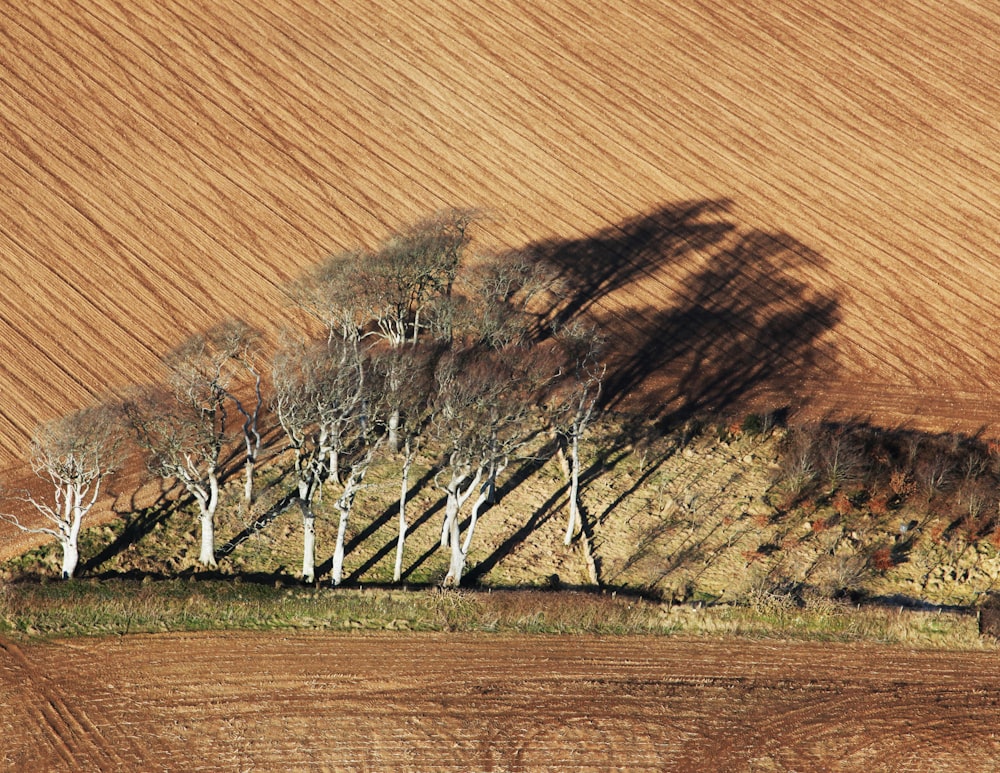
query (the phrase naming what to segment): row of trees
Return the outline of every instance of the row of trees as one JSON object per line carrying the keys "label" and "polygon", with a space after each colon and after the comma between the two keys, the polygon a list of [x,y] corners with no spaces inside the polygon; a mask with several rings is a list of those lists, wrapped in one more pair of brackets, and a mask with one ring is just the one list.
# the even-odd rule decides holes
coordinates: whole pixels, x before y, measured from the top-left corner
{"label": "row of trees", "polygon": [[342,581],[345,537],[357,495],[374,460],[381,454],[395,454],[400,463],[400,496],[394,578],[400,580],[408,522],[409,473],[419,452],[430,451],[437,460],[434,481],[446,500],[439,545],[451,553],[446,583],[460,584],[481,510],[496,499],[498,478],[527,443],[541,432],[552,432],[568,457],[570,488],[566,544],[579,526],[580,440],[594,416],[604,374],[599,335],[580,319],[554,324],[566,288],[557,270],[520,254],[470,255],[472,212],[448,210],[396,233],[374,250],[352,250],[331,255],[286,288],[291,301],[306,314],[300,329],[283,331],[269,359],[264,335],[240,321],[229,320],[189,339],[164,357],[166,381],[39,426],[31,443],[33,469],[52,486],[53,502],[22,494],[42,518],[41,527],[10,513],[2,516],[22,529],[52,535],[62,544],[64,577],[73,576],[78,560],[77,539],[82,521],[100,496],[102,483],[131,453],[141,453],[151,474],[180,484],[197,506],[201,535],[200,564],[215,567],[215,518],[223,485],[242,469],[242,505],[249,510],[254,504],[254,479],[263,448],[263,428],[280,426],[283,442],[275,458],[288,459],[294,483],[286,503],[298,505],[303,521],[302,579],[315,581],[315,503],[322,490],[333,490],[338,521],[332,575],[334,585]]}

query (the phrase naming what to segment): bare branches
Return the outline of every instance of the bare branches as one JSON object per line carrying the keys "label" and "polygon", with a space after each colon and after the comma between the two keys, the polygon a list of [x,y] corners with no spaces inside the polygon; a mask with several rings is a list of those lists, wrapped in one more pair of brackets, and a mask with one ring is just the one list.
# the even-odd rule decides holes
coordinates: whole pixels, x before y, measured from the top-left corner
{"label": "bare branches", "polygon": [[52,502],[46,502],[27,492],[11,497],[31,505],[43,520],[43,525],[29,525],[13,514],[0,514],[0,518],[27,532],[45,534],[58,539],[63,551],[62,574],[64,578],[72,577],[78,562],[77,540],[82,521],[98,500],[103,480],[117,469],[121,462],[121,432],[116,409],[109,402],[82,409],[65,417],[41,424],[36,429],[31,442],[31,466],[36,475],[49,483],[52,491]]}

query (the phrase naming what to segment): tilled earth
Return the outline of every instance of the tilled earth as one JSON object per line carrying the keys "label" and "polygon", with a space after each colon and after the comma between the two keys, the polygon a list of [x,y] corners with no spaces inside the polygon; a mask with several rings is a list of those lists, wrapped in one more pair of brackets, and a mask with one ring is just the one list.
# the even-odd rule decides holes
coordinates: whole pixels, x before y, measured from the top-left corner
{"label": "tilled earth", "polygon": [[890,647],[665,638],[519,637],[434,634],[369,635],[215,633],[159,635],[23,644],[0,640],[0,764],[11,770],[632,770],[988,770],[1000,761],[1000,677],[994,653],[914,652]]}
{"label": "tilled earth", "polygon": [[774,405],[942,431],[997,431],[1000,339],[993,334],[1000,292],[995,256],[1000,187],[999,17],[991,3],[746,0],[741,3],[549,0],[414,0],[406,4],[331,0],[235,0],[126,3],[107,0],[2,3],[0,24],[0,276],[10,290],[0,319],[0,468],[21,465],[34,426],[112,389],[162,378],[159,358],[191,334],[235,314],[274,333],[295,318],[280,287],[330,252],[375,244],[398,227],[448,205],[485,209],[476,247],[553,258],[578,280],[574,303],[604,321],[615,351],[604,395],[662,408],[731,408],[759,391]]}

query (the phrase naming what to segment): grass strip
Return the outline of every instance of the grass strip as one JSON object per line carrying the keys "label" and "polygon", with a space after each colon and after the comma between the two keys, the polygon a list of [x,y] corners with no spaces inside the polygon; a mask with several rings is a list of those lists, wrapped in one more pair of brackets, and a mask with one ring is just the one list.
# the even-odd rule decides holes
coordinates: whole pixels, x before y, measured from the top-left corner
{"label": "grass strip", "polygon": [[832,602],[800,607],[792,604],[766,609],[735,605],[670,605],[619,594],[604,593],[525,591],[458,591],[309,587],[186,578],[157,581],[121,580],[80,580],[45,583],[7,583],[0,586],[0,632],[9,636],[35,638],[119,635],[173,631],[240,630],[324,630],[345,632],[369,630],[485,632],[537,634],[666,635],[766,638],[833,642],[862,641],[951,650],[996,649],[996,642],[979,636],[975,615],[950,611],[932,611],[880,606],[857,606]]}

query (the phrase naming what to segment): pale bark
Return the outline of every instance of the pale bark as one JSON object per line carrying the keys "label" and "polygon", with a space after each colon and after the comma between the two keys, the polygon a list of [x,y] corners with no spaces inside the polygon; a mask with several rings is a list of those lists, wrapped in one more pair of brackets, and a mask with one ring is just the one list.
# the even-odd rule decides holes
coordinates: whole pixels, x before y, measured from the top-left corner
{"label": "pale bark", "polygon": [[247,511],[252,507],[254,499],[254,483],[256,467],[256,460],[259,455],[263,442],[259,429],[259,418],[261,409],[263,405],[262,378],[259,372],[253,367],[245,365],[255,380],[255,406],[252,412],[247,410],[237,398],[233,398],[238,409],[245,419],[243,428],[246,458],[244,469],[244,483],[243,506]]}
{"label": "pale bark", "polygon": [[443,584],[446,586],[457,586],[460,581],[462,567],[464,564],[464,558],[460,544],[460,540],[459,521],[457,517],[450,522],[450,533],[451,555],[449,569]]}
{"label": "pale bark", "polygon": [[573,433],[571,440],[571,467],[569,501],[569,515],[564,543],[570,546],[575,529],[580,522],[579,505],[578,497],[579,493],[580,462],[579,445],[579,437],[577,433]]}
{"label": "pale bark", "polygon": [[23,523],[19,514],[0,512],[0,522],[7,522],[25,532],[50,536],[59,542],[62,553],[61,576],[65,579],[73,577],[79,561],[78,539],[83,521],[99,497],[104,478],[114,470],[118,462],[118,438],[114,416],[105,406],[95,406],[36,427],[31,444],[31,466],[36,475],[51,487],[52,497],[49,503],[37,498],[29,491],[11,495],[10,499],[32,507],[41,518],[42,525]]}
{"label": "pale bark", "polygon": [[73,514],[69,529],[64,540],[61,540],[62,554],[62,579],[68,579],[73,577],[79,561],[79,554],[78,541],[84,513],[89,510],[89,506],[74,505]]}
{"label": "pale bark", "polygon": [[304,534],[303,543],[302,578],[304,583],[310,584],[315,581],[315,516],[311,508],[305,500],[300,498],[299,503],[303,518],[303,530]]}
{"label": "pale bark", "polygon": [[473,504],[470,516],[470,521],[464,540],[459,548],[458,520],[454,521],[453,529],[451,556],[449,571],[445,579],[445,585],[458,587],[461,583],[468,554],[481,508],[489,500],[489,483],[481,487],[480,494]]}
{"label": "pale bark", "polygon": [[331,583],[335,586],[340,585],[342,581],[343,566],[344,558],[344,545],[346,530],[348,523],[350,511],[347,507],[341,507],[338,502],[339,521],[335,547],[332,564],[332,574]]}
{"label": "pale bark", "polygon": [[463,490],[461,484],[468,478],[468,474],[464,472],[453,472],[452,477],[446,489],[447,498],[445,520],[442,527],[441,549],[448,548],[454,526],[458,523],[458,515],[462,507],[482,478],[483,470],[480,466],[469,485]]}
{"label": "pale bark", "polygon": [[332,566],[332,585],[341,585],[342,580],[344,557],[344,543],[349,519],[356,495],[361,488],[376,447],[372,446],[366,452],[363,458],[351,468],[351,472],[345,484],[344,489],[336,504],[339,515],[338,528]]}
{"label": "pale bark", "polygon": [[391,450],[395,452],[399,450],[399,428],[401,416],[400,410],[397,406],[390,413],[387,424],[387,430],[388,436],[387,441]]}
{"label": "pale bark", "polygon": [[206,567],[215,568],[217,565],[215,558],[214,543],[214,519],[209,513],[202,513],[200,520],[201,528],[201,541],[199,559],[199,563]]}
{"label": "pale bark", "polygon": [[412,461],[411,447],[409,437],[405,442],[404,454],[405,454],[401,478],[399,509],[399,530],[397,542],[393,581],[398,583],[401,579],[405,539],[408,528],[406,516],[406,499],[408,491],[409,473]]}
{"label": "pale bark", "polygon": [[206,477],[207,491],[205,485],[189,479],[184,482],[199,503],[201,533],[199,563],[208,568],[216,568],[215,549],[215,516],[219,500],[219,483],[217,470],[210,470]]}
{"label": "pale bark", "polygon": [[453,521],[455,520],[458,507],[457,501],[457,497],[453,490],[449,487],[446,494],[446,502],[445,517],[443,522],[440,543],[441,549],[447,549],[449,542],[450,529]]}
{"label": "pale bark", "polygon": [[243,505],[245,510],[249,511],[253,504],[254,495],[255,459],[249,452],[245,462],[244,471],[245,473],[244,484]]}
{"label": "pale bark", "polygon": [[[457,548],[457,538],[452,543],[452,551],[449,571],[445,583],[456,587],[460,585],[480,512],[486,503],[495,503],[496,481],[506,468],[506,463],[495,465],[487,479],[480,488],[480,492],[471,509],[470,519],[461,548]],[[457,530],[453,526],[452,533],[457,535]],[[459,523],[456,517],[455,524]]]}
{"label": "pale bark", "polygon": [[315,579],[315,515],[312,509],[312,504],[316,490],[320,487],[322,470],[317,470],[315,464],[312,460],[305,460],[298,458],[296,464],[296,468],[299,474],[297,483],[298,493],[298,504],[303,517],[303,546],[302,575],[304,583],[312,583]]}
{"label": "pale bark", "polygon": [[[458,585],[461,579],[461,575],[464,565],[464,554],[467,549],[462,547],[459,516],[462,507],[479,485],[483,475],[483,469],[480,465],[468,486],[463,489],[459,484],[469,476],[462,476],[456,480],[453,476],[454,485],[448,494],[448,503],[445,528],[447,529],[448,543],[451,547],[451,555],[449,569],[444,581],[445,585]],[[480,501],[485,502],[488,495],[488,482],[481,487]],[[479,502],[474,514],[474,518],[478,515]],[[474,529],[474,520],[470,525],[470,530]]]}
{"label": "pale bark", "polygon": [[62,561],[62,579],[70,579],[74,574],[78,563],[79,557],[77,538],[73,537],[61,543],[63,556]]}

